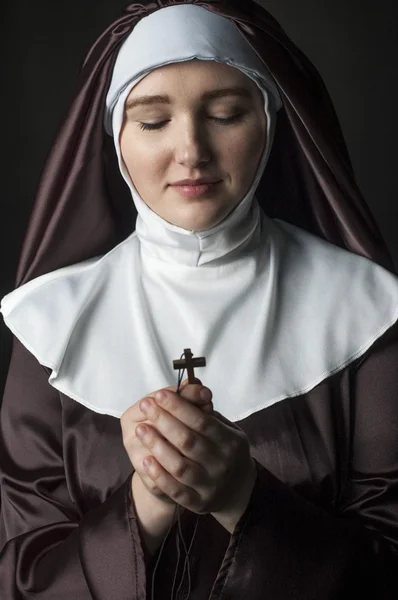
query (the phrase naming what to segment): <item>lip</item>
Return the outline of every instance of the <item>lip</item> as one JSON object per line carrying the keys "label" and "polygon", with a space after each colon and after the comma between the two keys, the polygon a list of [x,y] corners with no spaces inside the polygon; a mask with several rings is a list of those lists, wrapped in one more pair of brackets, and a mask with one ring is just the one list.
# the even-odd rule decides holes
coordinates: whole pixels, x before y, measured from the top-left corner
{"label": "lip", "polygon": [[216,183],[220,181],[219,179],[207,177],[202,177],[204,178],[192,179],[185,179],[178,181],[175,182],[169,185],[178,186],[197,186],[203,184],[207,184]]}
{"label": "lip", "polygon": [[196,185],[177,185],[173,184],[173,186],[178,193],[183,196],[188,198],[199,197],[213,192],[216,188],[216,187],[221,181],[211,183],[207,183]]}

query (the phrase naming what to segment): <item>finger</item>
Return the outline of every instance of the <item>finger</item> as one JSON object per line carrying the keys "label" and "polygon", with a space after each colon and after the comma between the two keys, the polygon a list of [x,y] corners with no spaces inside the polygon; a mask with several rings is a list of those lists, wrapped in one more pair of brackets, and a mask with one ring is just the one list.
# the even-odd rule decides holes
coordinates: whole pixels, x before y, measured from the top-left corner
{"label": "finger", "polygon": [[[213,406],[211,402],[203,401],[200,397],[199,392],[202,386],[202,385],[199,379],[195,378],[195,384],[190,384],[187,378],[180,387],[179,393],[188,400],[201,406],[202,410],[211,414],[213,411]],[[155,394],[164,390],[175,392],[176,394],[177,386],[169,386],[157,390],[145,396],[129,407],[123,414],[121,418],[122,423],[130,421],[142,422],[147,419],[140,409],[140,402],[146,398],[153,398]],[[189,385],[190,388],[194,387],[194,390],[186,389]]]}
{"label": "finger", "polygon": [[213,415],[220,421],[233,429],[237,430],[238,431],[243,431],[241,427],[236,424],[236,423],[229,420],[223,415],[217,411],[213,411]]}
{"label": "finger", "polygon": [[200,408],[194,405],[190,402],[187,402],[177,394],[171,391],[167,391],[163,390],[164,395],[155,394],[155,398],[156,404],[191,429],[217,445],[223,442],[227,434],[226,427],[221,421],[217,419],[211,414],[207,414]]}
{"label": "finger", "polygon": [[169,499],[182,506],[192,508],[197,502],[199,505],[200,499],[199,494],[194,490],[178,481],[168,472],[164,469],[155,457],[149,457],[144,466],[148,475],[154,483]]}
{"label": "finger", "polygon": [[[184,388],[188,385],[197,384],[202,385],[202,383],[200,379],[196,377],[195,376],[191,384],[188,378],[187,378],[181,383],[180,388]],[[173,390],[171,391],[175,391],[177,390]],[[172,386],[175,387],[177,386]]]}
{"label": "finger", "polygon": [[[195,377],[193,382],[190,384],[189,379],[187,378],[181,383],[179,389],[181,390],[180,391],[186,387],[188,385],[196,384],[202,385],[202,384],[201,380]],[[174,386],[169,386],[165,388],[161,388],[164,389],[165,389],[176,392],[178,386],[176,385],[172,385]],[[159,391],[161,390],[156,390]]]}
{"label": "finger", "polygon": [[[180,456],[185,457],[198,464],[203,465],[217,458],[218,450],[210,440],[200,434],[200,432],[188,427],[177,418],[164,410],[154,402],[149,402],[148,408],[143,408],[151,424],[165,441],[173,446]],[[197,420],[202,420],[208,418],[201,409],[193,408],[197,411]],[[136,430],[136,434],[141,430],[146,428],[141,424]],[[203,426],[196,424],[197,430]]]}
{"label": "finger", "polygon": [[194,404],[202,408],[208,405],[212,405],[212,393],[210,389],[200,384],[187,384],[183,389],[179,391],[179,395]]}
{"label": "finger", "polygon": [[[197,421],[204,422],[211,419],[217,432],[212,436],[208,427],[207,429],[208,437],[202,434],[205,430],[204,426],[191,423],[188,427],[173,415],[163,409],[154,402],[150,406],[147,410],[147,414],[157,432],[180,452],[182,456],[200,465],[210,481],[222,476],[225,465],[236,447],[237,441],[236,432],[232,435],[233,430],[219,421],[214,417],[205,415],[202,410],[193,406]],[[180,403],[188,405],[176,394],[170,393],[178,399]],[[195,484],[195,489],[199,489]]]}
{"label": "finger", "polygon": [[167,497],[164,493],[156,484],[151,478],[148,474],[143,464],[140,470],[136,469],[136,473],[140,478],[142,482],[150,493],[156,497],[166,502],[172,504],[176,504],[171,498]]}
{"label": "finger", "polygon": [[[208,476],[200,464],[196,463],[180,453],[177,448],[161,435],[154,427],[150,426],[139,425],[136,429],[136,434],[142,444],[168,473],[169,473],[178,481],[186,486],[193,487],[203,486],[208,481]],[[143,461],[143,466],[146,460],[151,460],[149,455]]]}
{"label": "finger", "polygon": [[[213,412],[212,394],[211,390],[203,386],[201,381],[197,378],[195,378],[193,383],[190,383],[188,379],[185,380],[178,390],[178,394],[182,397],[197,405],[201,407],[201,409],[210,414]],[[177,386],[172,386],[163,389],[177,393]],[[201,394],[202,389],[207,390],[208,397],[206,398],[201,397],[200,392]],[[156,392],[153,393],[152,396],[154,396]]]}

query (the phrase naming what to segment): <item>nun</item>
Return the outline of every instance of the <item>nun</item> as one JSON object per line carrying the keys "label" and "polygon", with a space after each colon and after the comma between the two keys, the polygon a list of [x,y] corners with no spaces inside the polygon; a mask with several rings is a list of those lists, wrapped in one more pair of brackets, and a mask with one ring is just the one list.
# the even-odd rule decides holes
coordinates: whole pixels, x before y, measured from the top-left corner
{"label": "nun", "polygon": [[118,600],[170,599],[210,600],[338,600],[370,594],[381,600],[396,598],[398,586],[398,281],[385,245],[356,184],[344,139],[331,100],[317,71],[266,10],[251,0],[188,2],[146,1],[129,5],[92,46],[81,68],[75,98],[57,137],[43,173],[21,255],[15,289],[2,298],[1,313],[15,339],[0,419],[1,518],[0,523],[0,597],[11,599]]}

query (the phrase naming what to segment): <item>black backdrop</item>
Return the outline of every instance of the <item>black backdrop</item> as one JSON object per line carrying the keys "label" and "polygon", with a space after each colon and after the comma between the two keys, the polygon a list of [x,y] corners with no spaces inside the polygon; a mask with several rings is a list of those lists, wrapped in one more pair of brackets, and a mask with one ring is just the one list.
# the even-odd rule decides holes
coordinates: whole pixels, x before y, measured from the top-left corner
{"label": "black backdrop", "polygon": [[[18,256],[42,165],[71,96],[75,77],[85,53],[94,39],[111,20],[119,15],[127,0],[0,0],[1,117],[2,152],[1,165],[1,263],[0,298],[13,289]],[[398,53],[398,0],[260,0],[262,4],[277,18],[296,44],[305,52],[319,70],[330,92],[343,128],[359,184],[373,212],[398,266],[398,207],[396,191],[396,179],[398,175],[398,80],[397,75]],[[0,391],[1,395],[8,366],[11,335],[1,322]]]}

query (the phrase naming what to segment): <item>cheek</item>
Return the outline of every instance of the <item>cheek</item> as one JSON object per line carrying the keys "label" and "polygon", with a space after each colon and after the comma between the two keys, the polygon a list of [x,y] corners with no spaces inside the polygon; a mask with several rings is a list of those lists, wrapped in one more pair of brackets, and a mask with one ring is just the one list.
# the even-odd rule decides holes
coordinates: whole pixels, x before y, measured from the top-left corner
{"label": "cheek", "polygon": [[124,133],[120,138],[120,146],[121,156],[128,170],[131,174],[132,167],[135,163],[135,158],[136,151],[135,153],[136,146],[132,142],[128,135]]}
{"label": "cheek", "polygon": [[121,153],[128,172],[131,179],[138,192],[143,198],[150,194],[152,190],[157,189],[167,178],[167,172],[169,161],[168,153],[152,142],[147,142],[137,139],[133,141],[131,140],[121,139],[120,143]]}
{"label": "cheek", "polygon": [[242,173],[243,178],[251,177],[251,171],[255,172],[263,151],[265,139],[265,135],[257,128],[240,137],[230,144],[226,156],[227,160],[229,160],[231,167],[236,171]]}
{"label": "cheek", "polygon": [[246,155],[242,160],[246,160],[246,164],[252,165],[252,171],[255,172],[264,150],[266,138],[266,129],[264,123],[263,127],[257,127],[251,131],[249,136],[246,137],[247,141],[245,145],[241,151]]}
{"label": "cheek", "polygon": [[263,131],[258,126],[251,128],[234,143],[230,145],[229,157],[227,157],[231,171],[235,176],[235,183],[238,187],[239,191],[239,195],[246,192],[252,182],[260,161],[263,151],[266,136],[265,133],[265,126]]}
{"label": "cheek", "polygon": [[154,152],[150,145],[143,143],[137,138],[134,139],[130,136],[126,135],[121,137],[120,143],[121,155],[131,176],[138,178],[149,171],[153,165],[153,158]]}
{"label": "cheek", "polygon": [[261,155],[265,144],[266,136],[266,123],[264,118],[259,118],[256,125],[252,130],[249,137],[250,143],[250,151],[254,153],[259,156]]}

